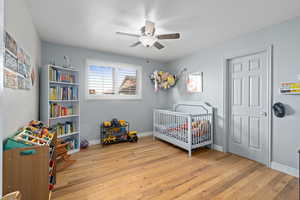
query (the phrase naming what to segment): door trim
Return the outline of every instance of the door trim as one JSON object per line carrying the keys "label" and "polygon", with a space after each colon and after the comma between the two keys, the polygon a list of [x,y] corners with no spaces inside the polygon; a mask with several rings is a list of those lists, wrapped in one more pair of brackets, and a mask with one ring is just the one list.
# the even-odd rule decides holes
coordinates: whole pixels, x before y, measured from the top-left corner
{"label": "door trim", "polygon": [[230,96],[229,91],[229,70],[228,66],[230,60],[235,58],[247,56],[259,53],[266,52],[267,54],[267,88],[268,92],[267,96],[268,100],[267,108],[268,117],[267,115],[268,120],[267,143],[267,166],[271,168],[272,152],[272,114],[273,92],[273,45],[263,48],[239,52],[230,55],[224,56],[223,61],[223,108],[224,130],[224,135],[223,142],[224,152],[229,152],[229,130],[230,126],[229,117],[230,102],[229,100]]}

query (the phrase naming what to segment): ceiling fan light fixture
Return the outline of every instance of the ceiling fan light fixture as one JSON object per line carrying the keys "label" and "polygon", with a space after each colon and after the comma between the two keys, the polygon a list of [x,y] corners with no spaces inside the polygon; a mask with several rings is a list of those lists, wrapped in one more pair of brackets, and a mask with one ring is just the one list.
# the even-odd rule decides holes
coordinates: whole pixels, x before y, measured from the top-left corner
{"label": "ceiling fan light fixture", "polygon": [[145,25],[140,30],[140,34],[135,34],[123,32],[115,32],[119,35],[123,35],[138,38],[138,41],[137,41],[129,46],[130,47],[136,47],[140,45],[141,45],[147,48],[154,47],[159,50],[163,49],[165,46],[159,42],[162,40],[180,39],[180,33],[160,34],[155,34],[156,29],[155,28],[155,23],[154,23],[150,21],[146,20]]}
{"label": "ceiling fan light fixture", "polygon": [[151,47],[155,44],[154,43],[158,41],[158,38],[151,36],[141,36],[139,39],[139,40],[142,44],[143,46],[147,47]]}

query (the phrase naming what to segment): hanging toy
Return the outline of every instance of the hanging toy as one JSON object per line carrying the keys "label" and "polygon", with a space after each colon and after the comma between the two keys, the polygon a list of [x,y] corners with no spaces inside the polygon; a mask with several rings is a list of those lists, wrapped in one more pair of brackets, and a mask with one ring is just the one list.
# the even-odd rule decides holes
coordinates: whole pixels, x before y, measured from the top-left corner
{"label": "hanging toy", "polygon": [[176,75],[171,74],[171,73],[163,71],[159,71],[155,70],[150,76],[150,80],[154,83],[154,89],[156,93],[159,89],[163,89],[166,90],[170,88],[175,86],[177,82],[183,73],[183,72],[187,71],[185,67],[184,69],[179,71]]}
{"label": "hanging toy", "polygon": [[168,84],[172,87],[174,86],[176,81],[175,80],[174,76],[168,76],[167,79]]}

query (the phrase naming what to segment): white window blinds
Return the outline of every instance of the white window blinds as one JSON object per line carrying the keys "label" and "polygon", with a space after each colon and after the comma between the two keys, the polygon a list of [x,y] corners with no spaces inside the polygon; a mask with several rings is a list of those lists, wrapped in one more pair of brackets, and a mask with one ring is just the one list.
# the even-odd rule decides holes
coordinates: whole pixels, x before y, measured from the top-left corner
{"label": "white window blinds", "polygon": [[95,94],[101,95],[110,94],[114,94],[114,83],[113,85],[114,80],[113,75],[113,71],[114,71],[112,67],[93,66],[89,66],[88,75],[88,86],[89,94],[92,94],[97,95]]}
{"label": "white window blinds", "polygon": [[140,70],[134,67],[111,66],[87,65],[87,82],[88,96],[93,97],[105,96],[109,96],[114,98],[123,97],[140,97],[139,91],[140,83]]}
{"label": "white window blinds", "polygon": [[136,85],[137,79],[137,70],[133,69],[129,69],[123,68],[117,70],[117,84],[115,84],[119,87],[117,88],[120,95],[136,95],[137,83]]}

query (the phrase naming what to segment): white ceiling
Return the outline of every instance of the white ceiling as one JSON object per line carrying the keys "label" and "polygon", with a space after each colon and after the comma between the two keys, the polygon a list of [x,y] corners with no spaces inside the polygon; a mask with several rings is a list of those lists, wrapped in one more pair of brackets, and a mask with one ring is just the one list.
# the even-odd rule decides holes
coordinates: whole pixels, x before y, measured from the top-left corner
{"label": "white ceiling", "polygon": [[[238,36],[245,33],[257,30],[270,25],[282,22],[300,15],[300,0],[185,0],[75,0],[27,0],[29,4],[29,8],[32,14],[35,25],[42,40],[62,44],[87,48],[120,54],[153,59],[163,61],[169,61],[187,55],[200,48],[204,48]],[[133,33],[139,33],[139,29],[144,23],[145,18],[155,22],[158,34],[177,32],[181,32],[181,39],[177,40],[161,41],[167,47],[160,51],[152,47],[148,49],[141,46],[134,48],[127,47],[137,39],[114,34],[117,31],[121,31]]]}

